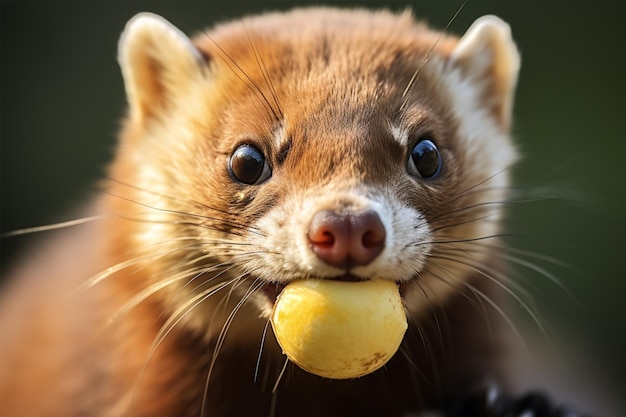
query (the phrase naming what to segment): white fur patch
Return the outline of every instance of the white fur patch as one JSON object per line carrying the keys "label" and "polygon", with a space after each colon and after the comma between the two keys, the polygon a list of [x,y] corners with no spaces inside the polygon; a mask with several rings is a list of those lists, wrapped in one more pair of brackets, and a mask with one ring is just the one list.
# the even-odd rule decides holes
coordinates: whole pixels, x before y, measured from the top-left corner
{"label": "white fur patch", "polygon": [[406,147],[408,146],[409,135],[409,131],[403,126],[396,125],[390,122],[389,127],[393,137],[401,146]]}
{"label": "white fur patch", "polygon": [[323,210],[348,210],[356,213],[366,210],[374,210],[379,216],[386,230],[385,247],[382,253],[368,265],[355,267],[350,272],[355,275],[365,278],[387,279],[401,281],[413,278],[415,272],[420,270],[430,249],[428,244],[419,245],[415,243],[428,241],[430,231],[427,223],[418,211],[374,190],[351,190],[343,192],[317,190],[301,195],[295,195],[267,213],[255,226],[259,228],[264,236],[252,237],[255,245],[263,248],[268,254],[257,258],[249,268],[266,280],[284,283],[296,278],[319,277],[334,277],[347,272],[327,264],[318,258],[311,248],[308,239],[308,229],[314,215]]}
{"label": "white fur patch", "polygon": [[[498,222],[502,215],[502,204],[497,203],[506,200],[509,181],[508,168],[516,161],[516,151],[506,131],[490,110],[489,103],[484,101],[483,89],[485,85],[479,80],[469,78],[460,68],[448,65],[443,59],[434,57],[424,69],[424,77],[436,85],[436,89],[458,122],[458,129],[454,137],[461,142],[460,150],[464,153],[458,156],[471,168],[471,179],[481,190],[476,196],[475,204],[490,203],[482,208],[481,214],[485,219],[473,222],[469,229],[471,235],[462,235],[462,239],[484,238],[498,233]],[[456,247],[459,254],[470,250],[471,260],[460,262],[450,259],[436,259],[429,262],[428,270],[419,273],[419,286],[412,286],[405,298],[413,313],[418,313],[425,308],[431,308],[465,285],[464,278],[469,273],[474,273],[470,266],[475,264],[478,269],[488,256],[488,251],[477,249],[477,244],[467,243],[446,243],[448,248]],[[450,240],[445,236],[449,229],[442,232],[435,232],[432,238],[435,242]],[[436,242],[431,250],[435,251]]]}

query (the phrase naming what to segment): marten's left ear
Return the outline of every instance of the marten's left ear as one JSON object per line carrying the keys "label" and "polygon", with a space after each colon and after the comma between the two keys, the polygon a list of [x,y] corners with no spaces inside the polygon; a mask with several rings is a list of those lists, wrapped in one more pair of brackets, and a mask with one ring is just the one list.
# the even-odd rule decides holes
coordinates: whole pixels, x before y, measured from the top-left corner
{"label": "marten's left ear", "polygon": [[159,115],[196,80],[203,76],[204,62],[202,56],[186,35],[160,16],[148,13],[141,13],[132,18],[127,24],[118,44],[118,59],[122,72],[132,121],[142,123]]}
{"label": "marten's left ear", "polygon": [[509,127],[511,121],[513,100],[520,64],[520,57],[515,44],[512,39],[509,25],[496,16],[488,15],[476,20],[463,36],[455,47],[450,57],[453,62],[461,68],[465,75],[483,88],[484,98],[492,107],[495,115],[505,129]]}

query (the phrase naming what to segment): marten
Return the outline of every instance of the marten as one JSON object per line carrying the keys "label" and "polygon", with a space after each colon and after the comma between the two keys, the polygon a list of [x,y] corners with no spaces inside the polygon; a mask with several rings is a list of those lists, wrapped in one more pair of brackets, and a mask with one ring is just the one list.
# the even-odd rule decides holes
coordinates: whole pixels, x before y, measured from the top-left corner
{"label": "marten", "polygon": [[[49,228],[61,228],[12,270],[0,304],[0,415],[13,416],[412,416],[431,411],[447,416],[570,415],[538,392],[517,397],[506,393],[514,376],[507,369],[509,345],[506,296],[515,295],[508,277],[500,229],[510,188],[510,168],[518,157],[509,132],[520,59],[508,25],[495,16],[480,17],[461,38],[426,26],[407,12],[307,8],[252,17],[222,24],[191,39],[161,17],[145,13],[131,19],[120,38],[118,58],[129,104],[115,156],[101,184],[101,190],[81,219]],[[293,280],[310,278],[355,281],[375,279],[393,280],[399,287],[410,325],[398,352],[383,368],[357,379],[333,380],[311,375],[286,360],[267,322],[280,291]],[[315,232],[327,236],[322,243],[311,241]]]}

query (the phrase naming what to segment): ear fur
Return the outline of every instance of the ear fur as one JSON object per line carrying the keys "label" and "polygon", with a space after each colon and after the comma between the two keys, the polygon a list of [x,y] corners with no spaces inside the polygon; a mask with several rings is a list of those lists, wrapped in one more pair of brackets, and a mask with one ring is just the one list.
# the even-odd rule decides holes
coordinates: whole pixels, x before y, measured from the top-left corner
{"label": "ear fur", "polygon": [[141,13],[132,18],[127,24],[118,44],[118,61],[122,70],[127,98],[129,103],[131,120],[141,123],[165,109],[181,90],[192,81],[201,77],[204,64],[203,59],[188,37],[166,20],[157,15],[149,13]]}
{"label": "ear fur", "polygon": [[516,46],[512,39],[511,32],[509,25],[496,16],[487,15],[477,19],[466,32],[455,47],[451,55],[451,59],[454,64],[459,66],[466,75],[484,88],[485,97],[493,107],[496,116],[500,121],[505,129],[509,127],[511,122],[514,93],[517,81],[520,64],[520,57]]}

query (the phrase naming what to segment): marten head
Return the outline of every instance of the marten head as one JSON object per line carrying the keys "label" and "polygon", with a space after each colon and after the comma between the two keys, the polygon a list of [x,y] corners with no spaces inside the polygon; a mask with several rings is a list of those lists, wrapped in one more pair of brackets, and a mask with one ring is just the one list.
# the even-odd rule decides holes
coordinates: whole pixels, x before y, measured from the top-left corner
{"label": "marten head", "polygon": [[490,240],[497,234],[508,185],[507,170],[516,157],[508,134],[519,60],[508,26],[493,15],[478,19],[461,39],[428,29],[405,13],[305,9],[281,14],[269,14],[219,26],[191,40],[161,17],[142,13],[130,21],[120,40],[119,57],[130,107],[115,160],[110,170],[109,205],[111,212],[125,218],[124,226],[112,240],[117,256],[138,260],[134,266],[150,279],[140,285],[157,284],[153,294],[194,328],[206,331],[223,310],[226,316],[236,308],[265,324],[278,291],[291,280],[310,277],[350,280],[389,279],[399,283],[408,308],[413,314],[444,300],[489,257]]}

